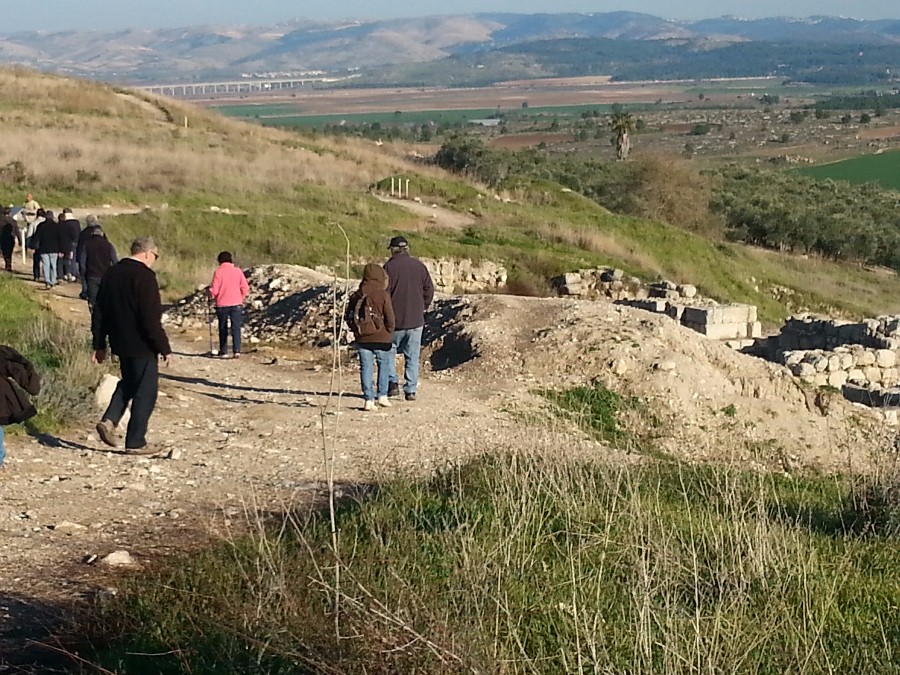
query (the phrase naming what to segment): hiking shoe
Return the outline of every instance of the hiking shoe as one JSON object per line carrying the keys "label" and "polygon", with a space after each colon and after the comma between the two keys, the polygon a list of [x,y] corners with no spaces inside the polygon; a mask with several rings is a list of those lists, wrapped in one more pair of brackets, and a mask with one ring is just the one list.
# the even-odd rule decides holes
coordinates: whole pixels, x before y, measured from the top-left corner
{"label": "hiking shoe", "polygon": [[118,447],[119,436],[115,427],[109,420],[103,419],[96,426],[96,430],[102,442],[111,447],[116,448]]}
{"label": "hiking shoe", "polygon": [[233,352],[232,358],[237,359],[241,357],[241,352],[235,352],[234,354]]}
{"label": "hiking shoe", "polygon": [[376,410],[376,404],[374,400],[366,400],[364,404],[363,410],[366,411],[372,411]]}
{"label": "hiking shoe", "polygon": [[405,393],[405,400],[408,401],[415,401],[416,399],[416,393],[414,392],[409,392]]}
{"label": "hiking shoe", "polygon": [[378,406],[387,408],[392,406],[392,405],[387,396],[383,396],[378,398],[376,402]]}
{"label": "hiking shoe", "polygon": [[149,444],[138,448],[126,448],[124,453],[131,455],[140,455],[145,456],[160,455],[168,451],[167,449],[154,445]]}
{"label": "hiking shoe", "polygon": [[400,396],[400,390],[398,382],[390,382],[388,389],[387,396],[391,398],[396,398]]}

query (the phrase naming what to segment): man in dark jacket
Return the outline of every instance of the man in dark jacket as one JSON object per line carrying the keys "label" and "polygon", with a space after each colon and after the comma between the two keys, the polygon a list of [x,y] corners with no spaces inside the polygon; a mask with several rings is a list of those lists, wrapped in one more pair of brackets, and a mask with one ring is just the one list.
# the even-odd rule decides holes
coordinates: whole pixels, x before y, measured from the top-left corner
{"label": "man in dark jacket", "polygon": [[139,237],[132,242],[130,256],[109,269],[102,278],[92,317],[93,361],[101,364],[107,359],[107,337],[112,351],[120,360],[121,377],[108,407],[96,428],[101,440],[112,447],[118,447],[118,432],[116,428],[130,402],[131,416],[126,432],[125,450],[132,454],[158,454],[159,449],[147,444],[146,431],[158,395],[158,360],[161,355],[167,366],[172,362],[172,352],[168,338],[161,324],[162,309],[159,288],[155,274],[151,269],[159,257],[157,245],[151,237]]}
{"label": "man in dark jacket", "polygon": [[75,259],[80,273],[82,289],[79,297],[84,300],[88,300],[88,293],[86,277],[84,272],[85,268],[84,246],[90,239],[95,230],[101,227],[96,218],[93,214],[89,214],[86,218],[86,223],[84,228],[80,233],[76,245]]}
{"label": "man in dark jacket", "polygon": [[2,215],[0,215],[0,251],[4,260],[5,270],[12,271],[12,262],[13,252],[20,238],[20,232],[18,224],[11,214],[11,208],[7,206],[2,208]]}
{"label": "man in dark jacket", "polygon": [[112,243],[108,241],[102,229],[98,224],[91,227],[86,227],[85,231],[91,231],[89,239],[85,241],[82,247],[80,267],[83,281],[86,287],[85,298],[88,302],[89,308],[93,314],[102,278],[111,267],[118,263],[117,253]]}
{"label": "man in dark jacket", "polygon": [[60,222],[64,235],[64,240],[65,246],[64,255],[60,261],[61,267],[58,271],[58,276],[69,282],[73,282],[77,280],[78,273],[77,262],[75,255],[77,245],[81,232],[81,226],[80,221],[75,218],[71,208],[65,208],[60,218]]}
{"label": "man in dark jacket", "polygon": [[62,227],[55,219],[52,211],[46,211],[44,221],[40,224],[35,232],[34,236],[37,241],[37,251],[40,256],[45,286],[49,289],[58,284],[57,271],[57,262],[66,249],[66,237]]}
{"label": "man in dark jacket", "polygon": [[[395,353],[400,352],[404,354],[405,370],[404,394],[407,401],[414,401],[416,397],[419,371],[419,360],[425,311],[433,300],[434,288],[429,272],[423,263],[409,255],[409,244],[403,236],[394,236],[388,245],[393,256],[383,265],[389,277],[388,293],[391,297],[396,323],[392,338]],[[391,361],[391,372],[389,390],[389,396],[399,396],[399,382],[394,357]]]}

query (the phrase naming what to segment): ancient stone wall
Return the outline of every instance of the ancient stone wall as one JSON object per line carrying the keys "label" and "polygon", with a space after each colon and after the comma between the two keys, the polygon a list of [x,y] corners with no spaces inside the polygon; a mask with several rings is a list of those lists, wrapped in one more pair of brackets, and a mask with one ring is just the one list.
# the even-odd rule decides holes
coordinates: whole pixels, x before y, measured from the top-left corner
{"label": "ancient stone wall", "polygon": [[699,296],[696,286],[685,284],[677,284],[666,280],[645,284],[635,277],[625,277],[623,270],[612,268],[600,268],[573,272],[552,279],[551,283],[560,295],[590,298],[606,298],[621,304],[657,313],[665,314],[688,328],[715,340],[737,341],[736,347],[748,346],[746,341],[761,337],[761,325],[758,321],[756,307],[748,305],[722,305],[710,299]]}
{"label": "ancient stone wall", "polygon": [[900,368],[900,317],[884,316],[859,322],[853,322],[810,315],[800,315],[787,320],[779,333],[758,341],[749,352],[784,365],[801,381],[817,386],[830,386],[840,389],[850,401],[876,406],[897,405],[900,400]]}
{"label": "ancient stone wall", "polygon": [[476,293],[488,291],[496,291],[504,287],[507,281],[507,270],[503,266],[493,262],[487,261],[475,263],[468,259],[453,260],[449,259],[421,259],[429,271],[437,291],[448,294],[461,293]]}

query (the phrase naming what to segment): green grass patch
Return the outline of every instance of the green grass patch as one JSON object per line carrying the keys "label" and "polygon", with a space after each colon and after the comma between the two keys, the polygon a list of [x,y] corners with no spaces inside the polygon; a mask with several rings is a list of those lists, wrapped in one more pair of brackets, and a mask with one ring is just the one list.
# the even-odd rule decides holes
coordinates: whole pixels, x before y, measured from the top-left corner
{"label": "green grass patch", "polygon": [[[101,628],[93,653],[80,651],[94,663],[119,673],[245,672],[268,673],[370,672],[463,673],[666,673],[725,672],[743,674],[802,672],[895,673],[900,666],[900,584],[894,571],[900,563],[900,544],[890,535],[859,536],[846,523],[848,483],[824,478],[797,479],[674,463],[651,463],[627,467],[568,461],[553,450],[548,456],[491,456],[419,481],[395,477],[366,496],[348,500],[337,509],[338,551],[334,556],[327,516],[314,515],[304,523],[289,519],[175,565],[155,577],[134,577],[115,604],[89,625]],[[335,582],[335,560],[341,560],[341,581]],[[340,611],[335,617],[335,590],[340,587]]]}
{"label": "green grass patch", "polygon": [[591,386],[583,386],[561,391],[543,390],[539,393],[553,404],[556,412],[574,420],[583,428],[589,431],[599,440],[610,443],[620,442],[628,438],[629,434],[620,422],[620,415],[627,410],[639,410],[643,408],[641,401],[634,397],[626,397],[611,390],[596,382]]}
{"label": "green grass patch", "polygon": [[827,179],[845,181],[859,184],[876,183],[887,189],[900,191],[900,151],[895,150],[876,154],[868,154],[837,162],[797,169],[798,172],[816,179],[823,180]]}

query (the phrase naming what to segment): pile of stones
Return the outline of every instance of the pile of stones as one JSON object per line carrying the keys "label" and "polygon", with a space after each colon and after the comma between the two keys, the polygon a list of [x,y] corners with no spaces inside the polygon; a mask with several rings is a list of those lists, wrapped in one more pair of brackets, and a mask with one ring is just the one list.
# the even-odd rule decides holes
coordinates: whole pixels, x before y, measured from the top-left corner
{"label": "pile of stones", "polygon": [[[357,286],[357,282],[330,278],[324,274],[304,267],[288,265],[266,265],[249,269],[245,273],[250,289],[245,305],[244,335],[251,342],[267,341],[276,342],[289,340],[293,343],[308,346],[327,346],[333,342],[335,335],[341,335],[341,317],[333,309],[344,305],[345,299]],[[213,317],[205,286],[177,303],[163,315],[164,324],[179,327],[204,327]]]}

